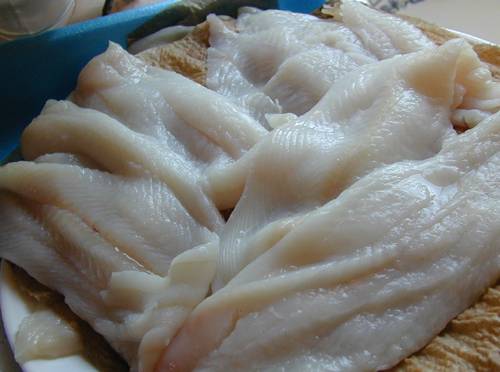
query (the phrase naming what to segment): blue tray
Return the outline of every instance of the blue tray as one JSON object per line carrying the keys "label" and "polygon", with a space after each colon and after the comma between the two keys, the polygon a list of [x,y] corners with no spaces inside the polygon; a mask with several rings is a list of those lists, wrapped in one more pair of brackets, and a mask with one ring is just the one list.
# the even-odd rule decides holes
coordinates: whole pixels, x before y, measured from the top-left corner
{"label": "blue tray", "polygon": [[[5,159],[18,145],[20,136],[25,127],[39,114],[48,99],[64,99],[75,88],[78,74],[91,58],[105,51],[110,40],[125,47],[127,35],[156,14],[179,0],[168,0],[163,2],[107,16],[54,30],[32,37],[0,44],[0,160]],[[298,12],[309,13],[321,5],[324,1],[312,0],[284,0],[279,2],[279,8]]]}

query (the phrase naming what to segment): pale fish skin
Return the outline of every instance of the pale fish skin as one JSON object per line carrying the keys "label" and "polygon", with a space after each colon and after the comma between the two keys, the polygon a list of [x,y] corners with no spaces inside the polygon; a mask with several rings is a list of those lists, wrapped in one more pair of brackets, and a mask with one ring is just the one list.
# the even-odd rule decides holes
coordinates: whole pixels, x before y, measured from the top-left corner
{"label": "pale fish skin", "polygon": [[[335,82],[361,66],[375,62],[380,59],[418,51],[430,50],[437,47],[422,32],[406,22],[391,22],[391,26],[387,27],[388,18],[382,13],[353,1],[339,7],[349,23],[344,22],[338,13],[333,20],[323,20],[313,16],[277,10],[262,11],[249,7],[241,9],[234,30],[218,16],[210,15],[207,19],[210,25],[210,44],[207,61],[207,86],[235,103],[267,129],[272,129],[311,109],[326,93]],[[234,163],[226,167],[213,168],[211,172],[206,174],[212,197],[222,208],[233,208],[242,195],[248,170],[255,151],[248,152]],[[465,115],[457,114],[457,121],[462,121],[467,116],[472,117],[472,110]],[[362,25],[371,27],[372,33],[362,33]],[[383,43],[384,53],[378,53],[376,44]],[[475,115],[476,123],[479,115]]]}
{"label": "pale fish skin", "polygon": [[[487,97],[499,86],[490,80],[477,81],[474,77],[483,74],[486,68],[465,41],[456,39],[437,49],[399,56],[362,67],[334,84],[320,102],[307,113],[277,128],[256,147],[242,197],[221,233],[221,256],[213,288],[215,292],[225,285],[249,263],[270,247],[282,234],[293,226],[292,220],[327,203],[356,181],[378,167],[407,159],[419,160],[428,158],[440,151],[443,140],[456,135],[450,119],[454,112],[470,106],[470,97],[481,91]],[[484,88],[478,89],[480,83]]]}
{"label": "pale fish skin", "polygon": [[242,270],[223,288],[201,303],[193,312],[163,355],[155,371],[375,371],[391,367],[426,344],[443,329],[450,320],[474,303],[500,276],[500,207],[498,203],[500,196],[500,113],[496,113],[462,135],[448,138],[437,155],[428,159],[401,161],[375,170],[359,180],[333,200],[308,215],[265,252]]}
{"label": "pale fish skin", "polygon": [[260,122],[265,124],[265,114],[291,113],[300,115],[311,109],[337,80],[363,65],[402,54],[433,49],[437,47],[422,32],[408,23],[353,1],[346,1],[338,8],[332,21],[305,14],[296,14],[279,10],[260,11],[250,8],[240,12],[234,30],[213,14],[207,18],[210,25],[210,45],[208,57],[207,86],[235,101]]}
{"label": "pale fish skin", "polygon": [[157,357],[193,308],[205,298],[215,272],[219,250],[217,235],[195,221],[183,207],[164,183],[151,177],[127,177],[69,164],[15,162],[0,168],[0,196],[2,201],[0,234],[2,238],[0,245],[2,257],[22,267],[41,283],[64,295],[66,302],[75,313],[85,320],[119,352],[134,370],[150,371]]}
{"label": "pale fish skin", "polygon": [[[500,114],[494,100],[499,85],[484,77],[486,67],[464,40],[456,39],[431,50],[396,57],[361,68],[334,86],[310,113],[278,128],[264,141],[258,144],[243,196],[221,234],[221,256],[217,278],[228,268],[233,274],[214,284],[215,293],[196,308],[164,354],[156,370],[183,371],[304,371],[374,371],[390,367],[420,348],[441,331],[450,320],[473,303],[498,277],[500,256],[498,190],[500,159]],[[487,117],[464,134],[456,135],[450,119],[454,110],[471,109],[476,98],[478,106],[489,109]]]}
{"label": "pale fish skin", "polygon": [[20,324],[14,345],[15,358],[17,362],[23,364],[28,361],[40,358],[58,358],[77,354],[82,351],[83,346],[78,335],[72,327],[50,309],[46,307],[40,306],[29,316],[23,319]]}

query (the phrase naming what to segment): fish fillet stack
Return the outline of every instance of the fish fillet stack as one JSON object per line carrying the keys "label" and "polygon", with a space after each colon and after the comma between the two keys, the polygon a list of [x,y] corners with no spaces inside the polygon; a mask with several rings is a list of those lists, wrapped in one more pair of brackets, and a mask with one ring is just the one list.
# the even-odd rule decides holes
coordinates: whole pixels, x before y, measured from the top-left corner
{"label": "fish fillet stack", "polygon": [[[37,281],[62,294],[72,311],[91,325],[137,371],[375,371],[391,368],[429,343],[458,315],[473,306],[500,277],[500,83],[466,40],[457,37],[437,43],[408,21],[371,8],[352,0],[323,8],[322,17],[243,7],[236,21],[212,14],[183,41],[132,55],[114,43],[82,70],[76,89],[66,100],[50,101],[26,129],[20,142],[24,160],[0,167],[0,256],[26,270]],[[174,51],[177,45],[187,45],[193,53],[177,60]],[[407,358],[400,368],[421,363]],[[222,216],[225,210],[233,211],[227,220]]]}

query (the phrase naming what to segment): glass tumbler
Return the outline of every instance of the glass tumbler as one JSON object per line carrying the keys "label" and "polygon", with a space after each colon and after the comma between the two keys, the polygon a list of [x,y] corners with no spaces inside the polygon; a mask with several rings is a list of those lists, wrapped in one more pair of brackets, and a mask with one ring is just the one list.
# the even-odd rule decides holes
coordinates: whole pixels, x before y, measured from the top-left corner
{"label": "glass tumbler", "polygon": [[21,37],[32,36],[43,32],[52,29],[66,25],[73,14],[76,0],[0,0],[0,37],[3,41],[16,39]]}

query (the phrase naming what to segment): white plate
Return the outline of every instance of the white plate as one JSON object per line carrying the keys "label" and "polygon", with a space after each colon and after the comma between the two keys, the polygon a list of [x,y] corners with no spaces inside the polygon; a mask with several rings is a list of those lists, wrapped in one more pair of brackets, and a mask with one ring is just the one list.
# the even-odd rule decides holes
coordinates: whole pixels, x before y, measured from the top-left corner
{"label": "white plate", "polygon": [[[5,331],[9,344],[13,346],[18,327],[23,318],[31,314],[34,310],[36,306],[36,301],[20,291],[9,266],[2,260],[0,282],[0,299],[2,315]],[[45,360],[41,359],[30,361],[22,365],[22,369],[26,372],[63,372],[67,371],[76,372],[98,372],[95,368],[80,355],[71,356],[55,359],[49,359]],[[10,372],[21,371],[21,368],[17,365],[13,359],[11,350],[2,350],[2,362],[0,365],[0,371]],[[5,355],[6,352],[11,355]]]}
{"label": "white plate", "polygon": [[[18,296],[15,284],[10,278],[10,269],[2,262],[2,266],[0,278],[0,304],[7,304],[7,307],[2,306],[2,327],[0,347],[0,371],[17,372],[22,370],[16,363],[10,346],[10,342],[13,338],[15,334],[15,328],[17,323],[16,312],[23,313],[25,305]],[[17,308],[18,310],[12,311]]]}

